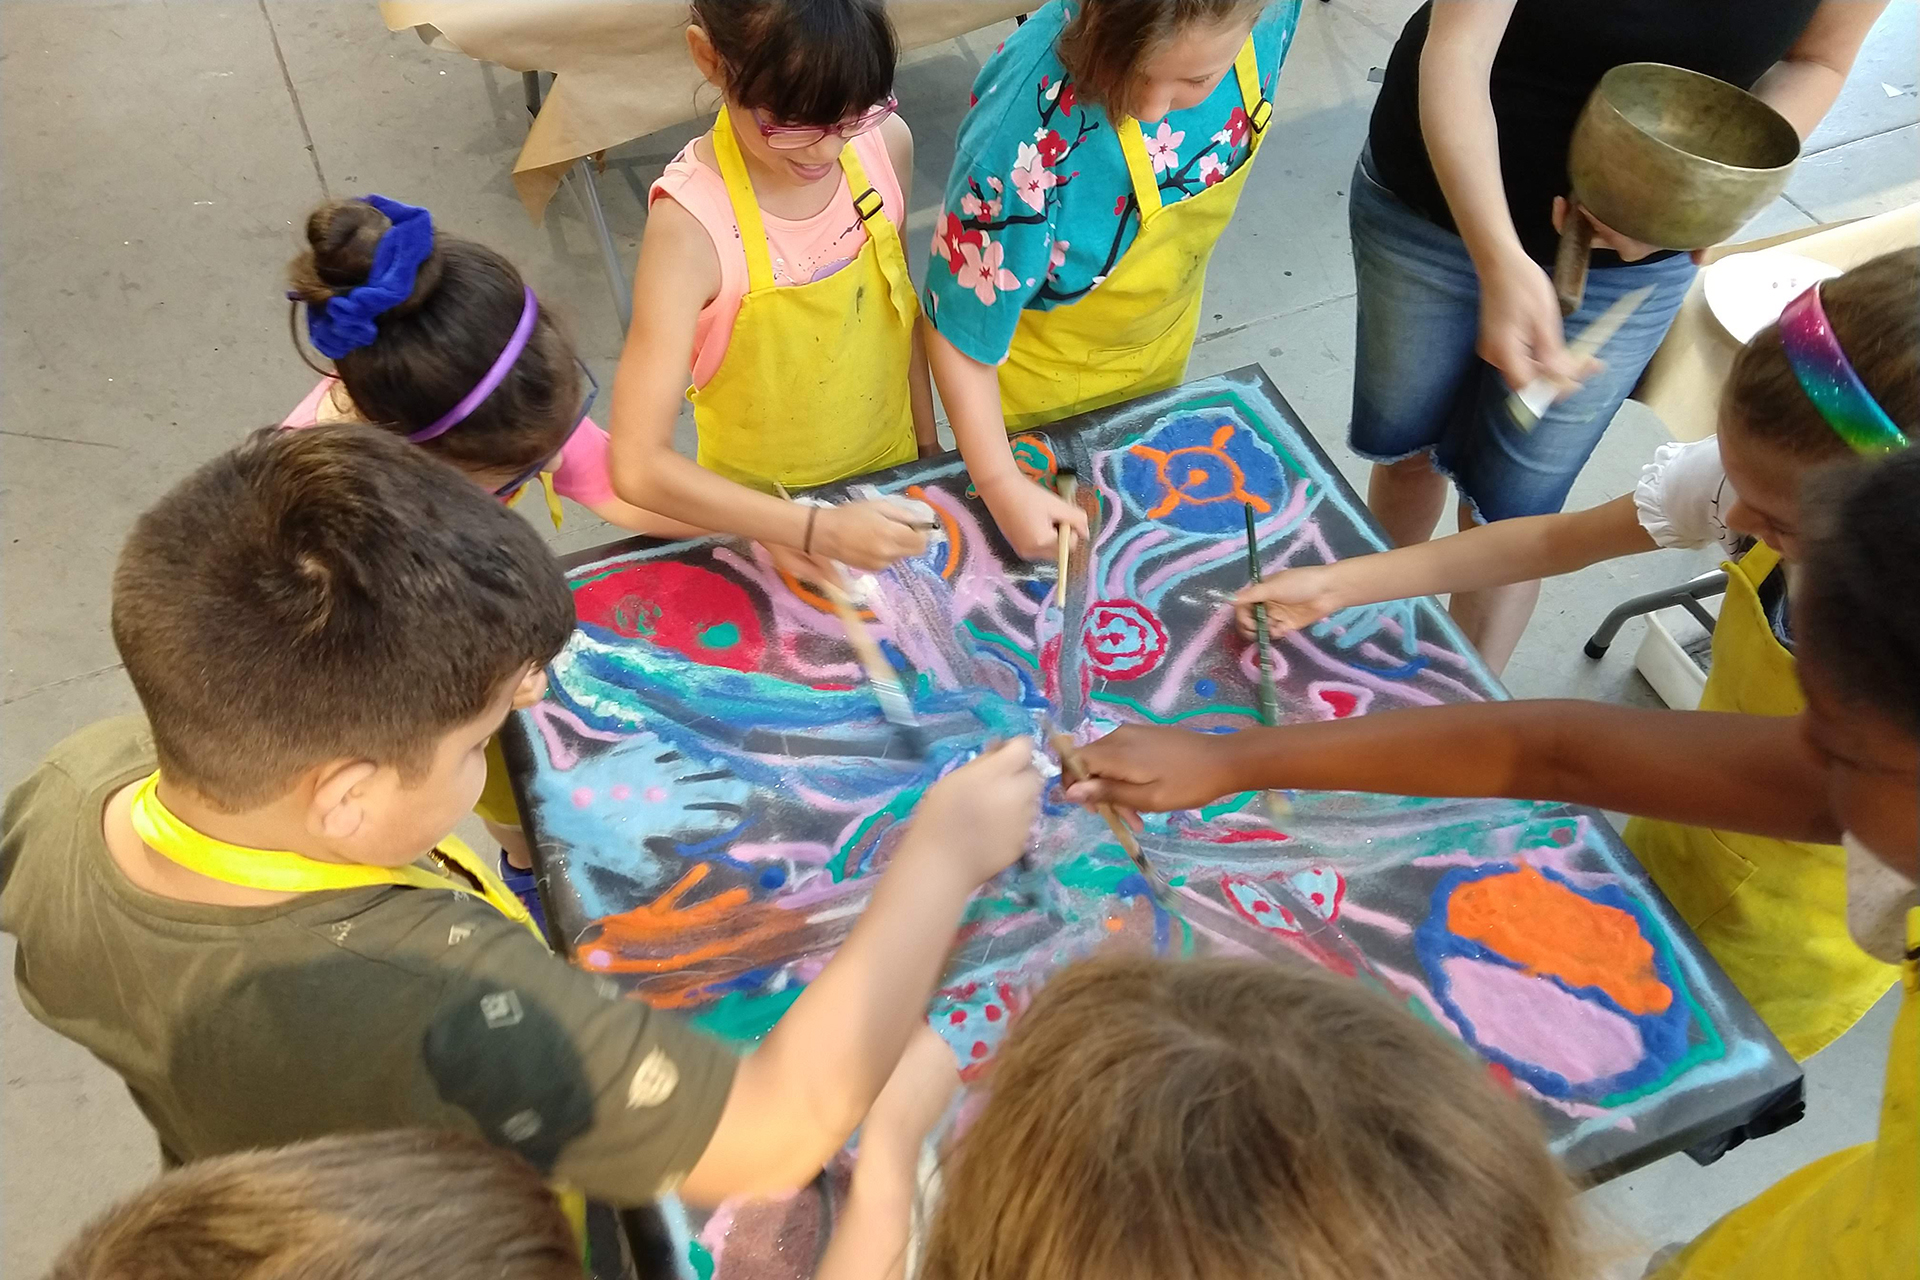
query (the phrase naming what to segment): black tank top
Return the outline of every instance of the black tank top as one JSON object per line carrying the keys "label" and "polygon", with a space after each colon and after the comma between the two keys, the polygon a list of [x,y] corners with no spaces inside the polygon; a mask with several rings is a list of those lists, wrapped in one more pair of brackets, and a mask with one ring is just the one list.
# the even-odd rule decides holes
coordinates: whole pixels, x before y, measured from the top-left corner
{"label": "black tank top", "polygon": [[[1628,62],[1657,61],[1705,73],[1748,89],[1787,52],[1806,27],[1821,0],[1518,0],[1491,69],[1489,90],[1499,134],[1499,152],[1509,209],[1524,248],[1537,261],[1550,265],[1557,240],[1551,221],[1552,198],[1568,191],[1567,156],[1572,127],[1592,90],[1607,69]],[[1430,2],[1412,16],[1392,52],[1372,117],[1369,138],[1376,177],[1405,203],[1448,230],[1455,227],[1428,157],[1419,120],[1419,62],[1429,28]],[[1619,266],[1615,254],[1596,250],[1593,267]]]}

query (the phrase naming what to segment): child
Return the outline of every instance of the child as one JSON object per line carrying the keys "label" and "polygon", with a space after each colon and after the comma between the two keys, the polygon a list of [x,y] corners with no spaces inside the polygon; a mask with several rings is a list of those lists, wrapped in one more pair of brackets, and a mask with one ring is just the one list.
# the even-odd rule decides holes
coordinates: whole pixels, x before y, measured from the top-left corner
{"label": "child", "polygon": [[[569,497],[613,524],[646,534],[692,536],[701,531],[619,500],[608,477],[608,436],[587,416],[598,389],[563,329],[506,258],[480,244],[435,232],[429,211],[376,195],[322,204],[306,220],[307,250],[290,263],[291,299],[306,302],[310,339],[336,366],[282,424],[302,428],[319,422],[368,421],[434,452],[509,506],[537,479],[556,527],[560,524],[559,496]],[[543,910],[504,759],[490,742],[487,784],[475,809],[501,848],[499,872],[544,929]]]}
{"label": "child", "polygon": [[1087,535],[1086,514],[1023,477],[1012,456],[1006,433],[1052,422],[1181,383],[1197,335],[1208,260],[1235,209],[1270,122],[1272,91],[1295,30],[1300,0],[1057,0],[1039,8],[980,70],[934,237],[926,287],[930,359],[958,446],[1003,535],[1018,553],[1034,560],[1054,556],[1059,526]]}
{"label": "child", "polygon": [[[1802,478],[1823,463],[1920,435],[1920,248],[1906,248],[1874,259],[1800,297],[1741,350],[1724,391],[1718,437],[1662,447],[1634,492],[1584,512],[1510,519],[1421,545],[1278,573],[1241,593],[1237,605],[1250,631],[1252,604],[1265,603],[1270,626],[1299,629],[1347,606],[1417,594],[1461,591],[1537,578],[1660,546],[1722,545],[1733,558],[1702,710],[1790,716],[1802,711],[1786,609],[1786,565],[1799,557],[1797,494]],[[1898,970],[1861,953],[1845,926],[1844,856],[1839,848],[1635,818],[1624,837],[1643,865],[1791,1053],[1803,1060],[1846,1031],[1891,985]],[[1895,426],[1884,438],[1861,438],[1846,415],[1830,422],[1800,380],[1844,367],[1856,374],[1868,403]],[[1510,649],[1489,656],[1498,666]]]}
{"label": "child", "polygon": [[546,952],[520,905],[450,832],[482,786],[482,748],[510,711],[541,696],[543,668],[570,636],[574,612],[564,579],[535,530],[426,452],[370,427],[264,432],[190,476],[136,522],[116,570],[113,635],[147,718],[104,721],[70,738],[9,797],[0,827],[0,925],[18,939],[17,973],[27,1010],[116,1068],[157,1130],[169,1163],[354,1130],[412,1125],[477,1134],[519,1153],[549,1178],[614,1205],[638,1205],[675,1188],[695,1204],[800,1185],[848,1138],[919,1022],[971,891],[1017,857],[1037,807],[1039,786],[1025,739],[994,751],[931,788],[872,900],[840,950],[770,1034],[745,1058]]}
{"label": "child", "polygon": [[274,1150],[252,1151],[200,1161],[164,1176],[88,1224],[53,1265],[46,1280],[529,1280],[582,1280],[582,1262],[572,1229],[551,1191],[524,1160],[474,1139],[445,1132],[403,1130],[317,1139]]}
{"label": "child", "polygon": [[[1241,959],[1171,960],[1112,953],[1074,965],[1049,981],[1010,1033],[987,1078],[985,1103],[946,1160],[915,1273],[919,1280],[1153,1280],[1170,1276],[1398,1280],[1575,1280],[1584,1270],[1574,1189],[1546,1147],[1538,1120],[1521,1102],[1494,1086],[1477,1060],[1383,995],[1321,969]],[[904,1274],[907,1215],[897,1211],[884,1222],[841,1220],[833,1246],[861,1226],[869,1239],[865,1267],[822,1270],[821,1280],[859,1280]],[[868,1159],[894,1160],[885,1146],[870,1154],[865,1133],[847,1215],[857,1212]]]}
{"label": "child", "polygon": [[[687,146],[654,186],[635,279],[636,308],[614,389],[614,481],[626,499],[696,524],[766,542],[789,568],[814,557],[872,571],[925,550],[925,537],[909,511],[883,500],[827,508],[799,507],[773,496],[777,487],[812,487],[911,460],[937,449],[918,311],[899,234],[910,196],[914,144],[891,95],[896,55],[894,33],[881,0],[694,0],[687,40],[693,60],[724,100],[713,129]],[[673,451],[673,430],[683,392],[693,402],[699,465]]]}
{"label": "child", "polygon": [[1862,949],[1888,963],[1902,962],[1905,993],[1895,1024],[1879,1138],[1803,1168],[1723,1219],[1659,1273],[1660,1280],[1789,1280],[1819,1276],[1912,1276],[1920,1248],[1920,889],[1920,794],[1920,579],[1911,557],[1920,536],[1920,450],[1845,465],[1804,482],[1800,541],[1805,560],[1795,586],[1795,631],[1806,706],[1797,718],[1642,710],[1582,702],[1502,702],[1431,708],[1215,737],[1170,729],[1127,727],[1085,749],[1084,760],[1098,778],[1074,789],[1073,798],[1157,810],[1189,807],[1238,790],[1280,787],[1348,789],[1431,796],[1503,796],[1577,803],[1791,840],[1840,840],[1845,848],[1847,923]]}
{"label": "child", "polygon": [[290,300],[306,303],[310,340],[336,365],[282,423],[291,428],[338,421],[367,421],[423,446],[510,505],[537,479],[558,528],[558,497],[568,497],[611,523],[636,532],[667,536],[694,536],[702,531],[620,501],[608,476],[608,435],[587,416],[599,389],[564,329],[504,257],[481,244],[435,231],[428,210],[376,196],[324,203],[306,219],[307,249],[289,264]]}

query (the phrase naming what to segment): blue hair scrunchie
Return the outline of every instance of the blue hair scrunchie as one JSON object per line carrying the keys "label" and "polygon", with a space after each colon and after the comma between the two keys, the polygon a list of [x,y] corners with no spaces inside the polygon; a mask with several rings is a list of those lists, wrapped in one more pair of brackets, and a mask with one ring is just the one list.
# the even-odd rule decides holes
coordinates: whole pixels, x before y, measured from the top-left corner
{"label": "blue hair scrunchie", "polygon": [[418,269],[433,251],[434,233],[429,210],[370,194],[361,198],[388,216],[392,224],[378,242],[367,282],[322,303],[310,303],[307,311],[309,339],[318,351],[334,361],[373,342],[377,338],[376,318],[405,301],[413,292]]}

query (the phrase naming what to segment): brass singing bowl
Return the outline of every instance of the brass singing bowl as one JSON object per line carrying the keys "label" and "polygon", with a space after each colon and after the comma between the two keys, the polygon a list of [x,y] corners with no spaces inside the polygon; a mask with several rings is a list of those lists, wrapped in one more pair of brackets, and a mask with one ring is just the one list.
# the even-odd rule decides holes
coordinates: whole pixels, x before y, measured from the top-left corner
{"label": "brass singing bowl", "polygon": [[[1694,250],[1722,242],[1781,193],[1800,154],[1800,136],[1778,112],[1748,92],[1711,76],[1659,63],[1629,63],[1609,69],[1591,94],[1573,130],[1569,155],[1571,203],[1625,236],[1665,249]],[[1564,312],[1571,314],[1583,296],[1591,228],[1570,210],[1564,224],[1554,277]]]}

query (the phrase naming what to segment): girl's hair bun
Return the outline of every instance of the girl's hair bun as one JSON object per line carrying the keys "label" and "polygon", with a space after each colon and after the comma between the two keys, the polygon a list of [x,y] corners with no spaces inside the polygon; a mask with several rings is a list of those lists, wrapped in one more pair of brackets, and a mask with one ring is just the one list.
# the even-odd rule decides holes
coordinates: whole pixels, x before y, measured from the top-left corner
{"label": "girl's hair bun", "polygon": [[[293,294],[308,304],[321,303],[366,283],[373,266],[375,253],[382,237],[392,224],[386,215],[364,200],[340,199],[321,206],[310,215],[305,228],[309,247],[289,264],[289,278]],[[389,314],[402,314],[419,306],[439,283],[441,254],[437,248],[419,267],[412,295]]]}

